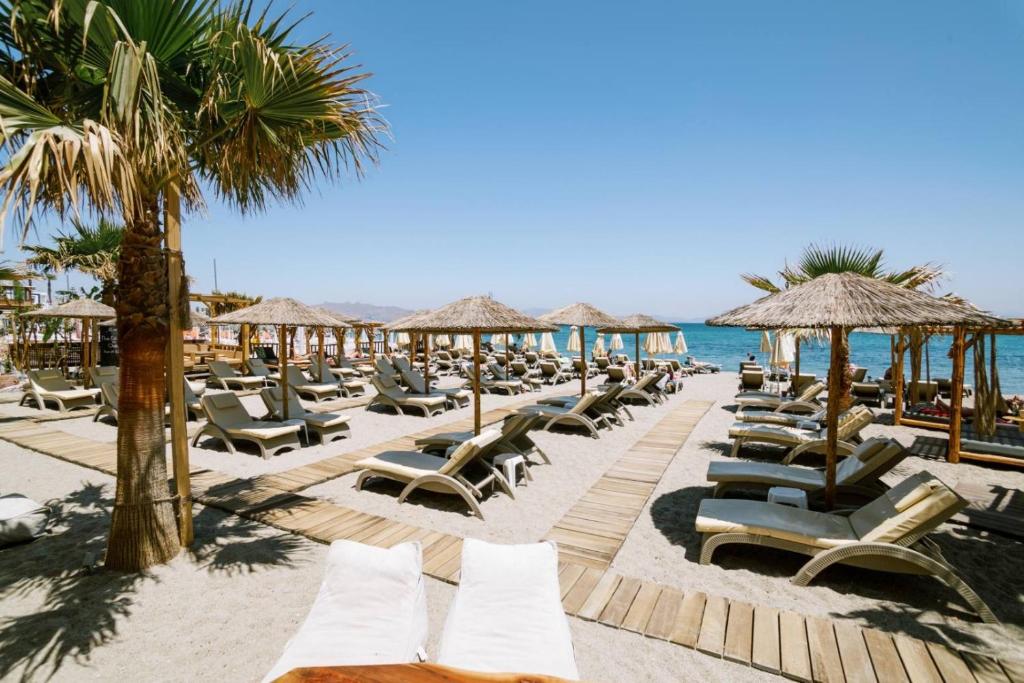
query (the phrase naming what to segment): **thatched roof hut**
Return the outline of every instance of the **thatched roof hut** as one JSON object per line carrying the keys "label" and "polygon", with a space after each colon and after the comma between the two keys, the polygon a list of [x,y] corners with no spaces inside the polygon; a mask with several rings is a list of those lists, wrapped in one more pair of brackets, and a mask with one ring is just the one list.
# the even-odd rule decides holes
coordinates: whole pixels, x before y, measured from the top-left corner
{"label": "thatched roof hut", "polygon": [[387,326],[389,330],[422,333],[443,333],[462,334],[483,333],[515,333],[535,331],[556,330],[556,327],[526,315],[489,297],[483,296],[465,298],[434,310],[410,316],[399,325],[391,323]]}
{"label": "thatched roof hut", "polygon": [[117,315],[114,308],[93,299],[82,298],[74,299],[59,305],[27,312],[24,316],[64,318],[99,319],[113,318]]}
{"label": "thatched roof hut", "polygon": [[320,309],[306,305],[292,298],[281,297],[268,299],[253,305],[212,318],[209,322],[216,325],[239,324],[284,326],[325,327],[339,327],[339,319],[332,314]]}
{"label": "thatched roof hut", "polygon": [[587,303],[575,303],[570,305],[544,314],[537,318],[541,321],[558,325],[568,325],[580,327],[593,327],[597,328],[617,325],[620,321],[616,318]]}
{"label": "thatched roof hut", "polygon": [[625,317],[620,319],[618,324],[603,327],[599,327],[597,331],[603,333],[635,333],[658,332],[670,332],[677,331],[681,328],[675,325],[661,321],[651,316],[637,313]]}

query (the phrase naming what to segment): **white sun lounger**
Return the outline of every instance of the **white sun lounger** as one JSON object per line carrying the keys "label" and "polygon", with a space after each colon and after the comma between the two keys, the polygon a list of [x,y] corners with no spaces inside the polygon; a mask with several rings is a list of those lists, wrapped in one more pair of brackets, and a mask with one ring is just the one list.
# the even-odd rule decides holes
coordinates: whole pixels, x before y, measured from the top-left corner
{"label": "white sun lounger", "polygon": [[20,401],[19,406],[23,405],[29,400],[34,401],[40,409],[44,409],[47,402],[55,403],[62,413],[76,408],[93,407],[100,392],[100,389],[77,389],[66,380],[58,369],[44,369],[42,370],[30,370],[27,374],[29,385]]}
{"label": "white sun lounger", "polygon": [[468,538],[463,543],[459,586],[448,613],[441,641],[438,664],[480,672],[503,672],[555,676],[570,680],[579,680],[568,621],[562,607],[559,587],[557,546],[551,541],[519,545],[499,545]]}
{"label": "white sun lounger", "polygon": [[308,615],[296,634],[289,640],[282,655],[262,681],[268,683],[296,668],[328,666],[394,664],[414,662],[423,651],[428,634],[428,618],[422,568],[421,546],[418,542],[402,543],[386,549],[345,540],[336,540],[331,544],[327,558],[324,579]]}

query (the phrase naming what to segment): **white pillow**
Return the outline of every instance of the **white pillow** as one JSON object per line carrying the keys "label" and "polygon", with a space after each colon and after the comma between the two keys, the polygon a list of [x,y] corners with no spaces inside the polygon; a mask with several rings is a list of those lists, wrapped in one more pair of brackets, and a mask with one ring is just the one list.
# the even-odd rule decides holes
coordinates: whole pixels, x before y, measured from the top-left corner
{"label": "white pillow", "polygon": [[332,543],[328,554],[324,579],[312,608],[296,634],[288,643],[282,656],[263,680],[269,682],[297,667],[404,663],[415,661],[427,638],[427,611],[422,572],[421,548],[419,543],[404,543],[385,549],[345,540],[337,540]]}
{"label": "white pillow", "polygon": [[438,660],[440,664],[482,672],[508,672],[551,675],[574,680],[578,677],[568,622],[561,604],[558,570],[557,546],[551,541],[520,545],[497,545],[474,539],[466,539],[463,545],[460,583],[447,617]]}

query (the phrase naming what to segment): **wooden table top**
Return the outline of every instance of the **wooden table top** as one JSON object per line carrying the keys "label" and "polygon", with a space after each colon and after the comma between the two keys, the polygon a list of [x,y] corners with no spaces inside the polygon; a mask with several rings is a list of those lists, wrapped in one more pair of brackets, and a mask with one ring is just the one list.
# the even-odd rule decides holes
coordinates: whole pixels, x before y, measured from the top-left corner
{"label": "wooden table top", "polygon": [[566,683],[564,679],[544,675],[504,673],[497,674],[476,672],[453,668],[431,663],[407,663],[402,664],[321,667],[295,669],[278,678],[274,683]]}

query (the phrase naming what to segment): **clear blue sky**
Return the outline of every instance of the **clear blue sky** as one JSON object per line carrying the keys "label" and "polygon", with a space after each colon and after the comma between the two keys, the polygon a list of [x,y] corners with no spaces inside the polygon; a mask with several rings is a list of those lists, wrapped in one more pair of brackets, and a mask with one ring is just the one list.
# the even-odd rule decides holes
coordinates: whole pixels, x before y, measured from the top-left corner
{"label": "clear blue sky", "polygon": [[295,12],[313,11],[302,36],[329,32],[335,42],[350,42],[359,62],[375,74],[367,84],[382,99],[394,138],[364,181],[320,186],[300,207],[282,206],[245,219],[218,205],[187,221],[184,233],[189,269],[203,292],[213,287],[212,257],[217,256],[220,288],[295,297],[311,302],[351,300],[420,308],[487,291],[515,307],[552,307],[584,299],[618,315],[636,311],[699,319],[753,299],[755,292],[737,278],[744,270],[771,274],[812,241],[836,241],[883,247],[893,267],[928,261],[944,264],[952,275],[941,291],[952,290],[1002,314],[1022,314],[1021,255],[1024,227],[1024,3],[945,0],[886,2],[655,2],[420,0],[294,0]]}

